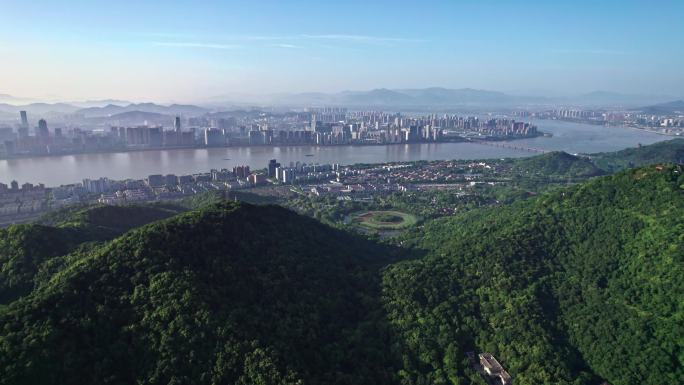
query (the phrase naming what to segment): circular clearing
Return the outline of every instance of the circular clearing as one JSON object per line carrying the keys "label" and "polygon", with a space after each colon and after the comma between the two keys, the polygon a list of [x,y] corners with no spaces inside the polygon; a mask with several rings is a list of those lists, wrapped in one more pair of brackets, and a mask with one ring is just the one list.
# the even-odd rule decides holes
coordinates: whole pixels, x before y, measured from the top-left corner
{"label": "circular clearing", "polygon": [[352,222],[367,228],[379,230],[394,230],[401,229],[417,224],[417,218],[413,215],[397,211],[364,211],[352,215]]}

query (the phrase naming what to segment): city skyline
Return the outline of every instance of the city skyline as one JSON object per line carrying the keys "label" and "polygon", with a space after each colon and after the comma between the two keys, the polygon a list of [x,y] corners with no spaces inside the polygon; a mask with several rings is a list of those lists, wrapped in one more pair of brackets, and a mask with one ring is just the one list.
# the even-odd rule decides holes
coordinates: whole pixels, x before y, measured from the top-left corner
{"label": "city skyline", "polygon": [[419,6],[405,2],[346,2],[342,4],[320,4],[308,1],[230,4],[208,1],[140,4],[128,1],[109,3],[70,1],[54,4],[39,1],[28,4],[4,1],[0,24],[0,34],[13,37],[0,42],[5,70],[0,72],[0,93],[41,100],[77,100],[111,98],[136,101],[199,102],[276,93],[329,92],[383,88],[415,88],[432,87],[488,89],[517,94],[552,96],[579,94],[599,90],[627,93],[682,96],[684,75],[680,69],[684,53],[680,40],[684,33],[684,26],[678,18],[684,10],[682,2],[660,1],[648,6],[636,1],[591,3],[584,1],[563,4],[534,1],[508,2],[498,1],[424,2]]}

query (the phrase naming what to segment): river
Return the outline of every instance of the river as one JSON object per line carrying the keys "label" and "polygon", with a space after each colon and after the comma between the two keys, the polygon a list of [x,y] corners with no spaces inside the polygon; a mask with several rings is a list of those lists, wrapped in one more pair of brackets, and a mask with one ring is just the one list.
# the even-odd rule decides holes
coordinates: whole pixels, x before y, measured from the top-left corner
{"label": "river", "polygon": [[[15,180],[20,182],[41,183],[52,186],[77,182],[85,178],[109,177],[113,179],[144,178],[151,174],[188,174],[208,171],[213,168],[231,168],[237,165],[248,165],[254,169],[266,167],[269,159],[275,159],[286,165],[290,162],[355,164],[400,161],[454,159],[475,159],[532,156],[537,153],[472,143],[416,143],[380,146],[321,146],[241,147],[194,149],[157,150],[133,152],[85,154],[0,160],[0,182],[5,183]],[[545,120],[536,120],[535,124],[543,131],[551,133],[554,137],[541,137],[512,141],[512,145],[550,150],[561,150],[571,153],[589,153],[620,150],[629,147],[670,139],[658,134],[621,127],[609,127]]]}

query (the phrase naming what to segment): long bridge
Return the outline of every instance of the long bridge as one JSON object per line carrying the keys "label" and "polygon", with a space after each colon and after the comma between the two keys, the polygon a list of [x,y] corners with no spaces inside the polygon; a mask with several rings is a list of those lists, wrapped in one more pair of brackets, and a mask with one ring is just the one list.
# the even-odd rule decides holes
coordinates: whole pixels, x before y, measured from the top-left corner
{"label": "long bridge", "polygon": [[519,145],[509,143],[511,142],[496,141],[472,140],[473,143],[476,143],[496,147],[510,149],[521,151],[540,153],[546,153],[551,151],[534,147],[530,147]]}

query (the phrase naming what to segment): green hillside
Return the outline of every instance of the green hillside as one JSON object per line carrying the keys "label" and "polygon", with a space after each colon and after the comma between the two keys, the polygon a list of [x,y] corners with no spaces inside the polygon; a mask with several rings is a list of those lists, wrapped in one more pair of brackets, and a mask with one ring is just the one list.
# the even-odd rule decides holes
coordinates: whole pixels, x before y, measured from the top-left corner
{"label": "green hillside", "polygon": [[0,307],[30,292],[34,287],[34,279],[44,263],[53,258],[59,257],[71,251],[80,243],[79,234],[68,230],[38,225],[16,225],[0,229]]}
{"label": "green hillside", "polygon": [[[466,352],[492,352],[513,377],[514,384],[631,385],[679,384],[684,376],[684,174],[683,166],[659,165],[620,172],[504,206],[433,220],[403,235],[400,249],[375,243],[279,207],[222,202],[137,227],[176,212],[162,205],[150,211],[127,208],[75,210],[46,225],[14,226],[0,231],[3,305],[0,309],[0,384],[403,384],[484,384],[484,380],[469,367]],[[545,158],[558,173],[574,169],[560,164],[578,161],[557,153]]]}
{"label": "green hillside", "polygon": [[456,379],[473,378],[462,359],[465,350],[490,351],[499,358],[518,384],[591,384],[605,379],[614,385],[679,383],[684,377],[684,251],[684,180],[682,166],[658,166],[619,173],[505,208],[475,212],[434,222],[406,241],[428,252],[427,258],[395,264],[384,275],[384,299],[391,323],[400,337],[399,351],[406,365],[402,376],[407,383],[458,383]]}
{"label": "green hillside", "polygon": [[684,139],[677,139],[659,142],[646,146],[642,146],[638,148],[631,148],[611,153],[606,153],[592,154],[591,156],[595,164],[602,169],[609,172],[613,172],[629,168],[645,166],[660,163],[684,163]]}
{"label": "green hillside", "polygon": [[61,271],[27,297],[11,303],[0,316],[0,384],[114,383],[267,384],[329,383],[344,384],[380,384],[390,382],[396,372],[386,348],[387,333],[376,320],[380,315],[378,268],[392,255],[385,249],[279,207],[221,204],[139,228],[109,243],[70,259]]}
{"label": "green hillside", "polygon": [[43,280],[48,279],[49,275],[60,268],[68,254],[76,250],[94,247],[96,243],[111,239],[133,228],[174,215],[180,211],[176,206],[158,205],[104,206],[100,205],[59,210],[41,219],[41,224],[9,226],[0,230],[0,306],[27,294]]}
{"label": "green hillside", "polygon": [[61,209],[48,214],[39,221],[41,224],[65,228],[74,228],[88,232],[91,236],[102,239],[112,238],[136,227],[175,215],[187,210],[180,206],[169,204],[154,203],[143,205],[96,205]]}
{"label": "green hillside", "polygon": [[603,174],[603,171],[594,165],[589,159],[572,155],[564,152],[551,152],[542,155],[526,158],[517,159],[514,161],[513,168],[518,171],[532,176],[557,177],[591,177]]}

